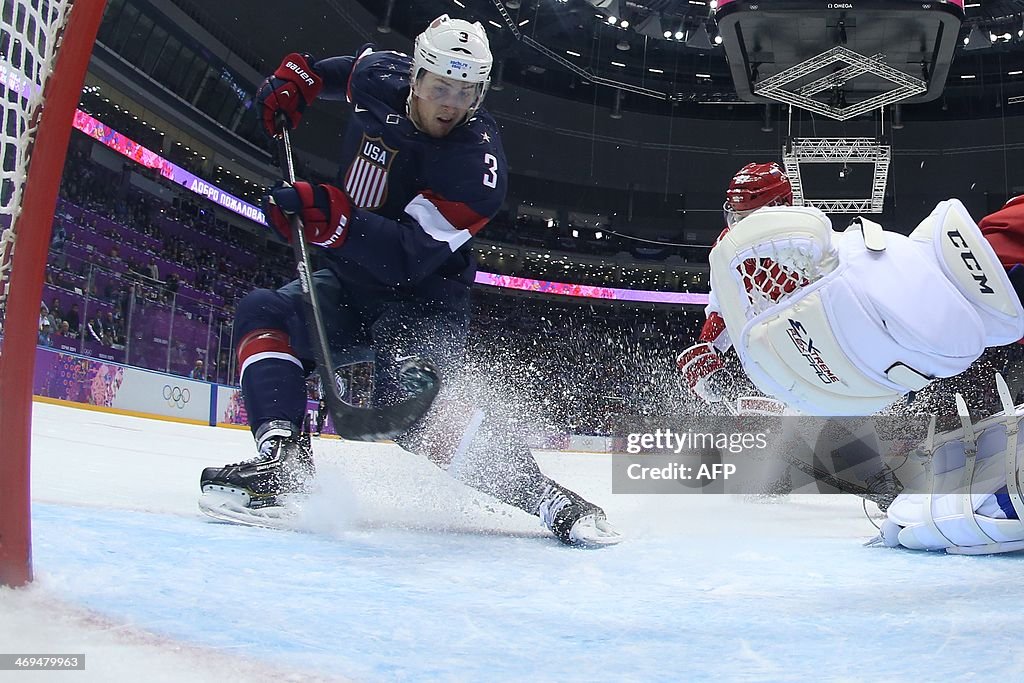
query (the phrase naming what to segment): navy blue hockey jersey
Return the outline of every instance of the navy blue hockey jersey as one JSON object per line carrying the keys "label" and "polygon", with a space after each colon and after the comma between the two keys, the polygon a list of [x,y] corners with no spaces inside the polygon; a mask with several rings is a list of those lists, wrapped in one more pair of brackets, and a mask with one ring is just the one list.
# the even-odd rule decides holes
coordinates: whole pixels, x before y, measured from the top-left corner
{"label": "navy blue hockey jersey", "polygon": [[412,59],[404,54],[365,47],[355,56],[327,58],[312,65],[324,82],[321,98],[350,102],[354,112],[344,138],[338,181],[357,208],[353,213],[344,243],[339,248],[323,250],[341,281],[364,287],[389,289],[429,297],[442,296],[451,285],[467,286],[474,281],[475,261],[468,245],[471,239],[499,211],[507,189],[507,165],[496,124],[490,115],[481,109],[465,124],[456,128],[444,138],[435,139],[417,130],[406,114]]}

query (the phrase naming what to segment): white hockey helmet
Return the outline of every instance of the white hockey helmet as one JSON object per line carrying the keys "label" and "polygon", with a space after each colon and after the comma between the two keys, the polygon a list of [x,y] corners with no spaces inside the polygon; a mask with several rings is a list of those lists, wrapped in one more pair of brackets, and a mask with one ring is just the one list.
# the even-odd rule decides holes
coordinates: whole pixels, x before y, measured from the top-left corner
{"label": "white hockey helmet", "polygon": [[414,85],[422,70],[457,81],[480,84],[479,93],[467,116],[467,121],[480,105],[488,86],[493,60],[486,31],[480,22],[471,23],[460,19],[452,19],[446,13],[432,21],[425,31],[417,36],[414,46],[412,75]]}

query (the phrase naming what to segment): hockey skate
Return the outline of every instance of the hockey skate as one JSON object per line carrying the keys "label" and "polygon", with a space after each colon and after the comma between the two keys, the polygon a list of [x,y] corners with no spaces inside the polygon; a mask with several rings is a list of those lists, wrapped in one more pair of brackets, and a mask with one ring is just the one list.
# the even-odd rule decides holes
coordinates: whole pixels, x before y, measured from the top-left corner
{"label": "hockey skate", "polygon": [[250,460],[218,468],[212,467],[204,469],[201,475],[201,496],[198,505],[203,512],[218,519],[260,526],[277,527],[295,512],[286,503],[309,492],[315,471],[308,434],[297,435],[292,424],[282,421],[273,421],[263,425],[256,433],[258,455]]}
{"label": "hockey skate", "polygon": [[538,514],[545,526],[564,544],[576,547],[600,547],[618,544],[622,540],[622,536],[607,520],[604,511],[599,507],[587,501],[577,494],[551,482],[546,487],[540,499]]}

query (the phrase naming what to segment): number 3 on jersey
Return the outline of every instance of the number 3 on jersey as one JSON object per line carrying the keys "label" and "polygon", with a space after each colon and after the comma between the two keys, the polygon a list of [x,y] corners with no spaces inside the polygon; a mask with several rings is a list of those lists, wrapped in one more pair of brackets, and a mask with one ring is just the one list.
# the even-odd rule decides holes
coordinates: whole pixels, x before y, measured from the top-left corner
{"label": "number 3 on jersey", "polygon": [[487,166],[488,170],[483,177],[483,184],[488,187],[492,188],[496,188],[498,175],[498,159],[493,155],[488,153],[484,155],[484,162]]}

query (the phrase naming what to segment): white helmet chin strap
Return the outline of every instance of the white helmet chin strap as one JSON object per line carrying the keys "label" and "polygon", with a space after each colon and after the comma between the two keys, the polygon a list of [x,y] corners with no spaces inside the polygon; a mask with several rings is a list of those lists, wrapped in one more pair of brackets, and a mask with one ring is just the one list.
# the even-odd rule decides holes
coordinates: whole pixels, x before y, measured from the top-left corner
{"label": "white helmet chin strap", "polygon": [[406,116],[413,124],[416,129],[421,132],[424,132],[418,121],[418,116],[414,116],[413,111],[413,103],[414,91],[413,84],[410,82],[410,87],[409,94],[406,101]]}

